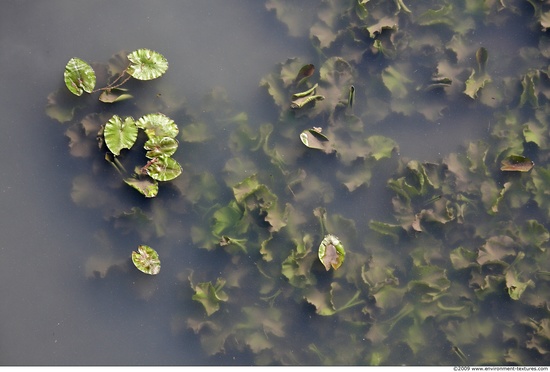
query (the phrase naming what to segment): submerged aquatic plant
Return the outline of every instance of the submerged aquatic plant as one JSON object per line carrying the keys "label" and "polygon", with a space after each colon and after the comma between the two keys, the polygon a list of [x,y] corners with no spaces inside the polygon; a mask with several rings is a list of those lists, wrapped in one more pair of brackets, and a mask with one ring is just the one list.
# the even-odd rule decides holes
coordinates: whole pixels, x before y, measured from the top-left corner
{"label": "submerged aquatic plant", "polygon": [[[172,327],[193,330],[206,355],[252,355],[255,364],[429,364],[530,364],[548,361],[550,325],[548,308],[550,249],[549,138],[550,88],[547,65],[550,43],[543,31],[537,44],[522,47],[512,60],[497,48],[481,48],[473,36],[477,27],[505,24],[522,15],[524,6],[516,2],[388,1],[379,0],[343,2],[329,0],[312,4],[304,18],[294,11],[297,5],[285,0],[270,0],[265,3],[289,29],[289,34],[310,38],[314,64],[297,58],[282,59],[259,83],[278,112],[262,124],[248,123],[248,112],[236,110],[224,88],[217,87],[207,94],[195,114],[173,105],[185,122],[181,132],[165,114],[148,114],[137,120],[122,116],[103,130],[101,137],[113,165],[126,175],[124,167],[136,128],[146,159],[125,182],[153,197],[161,181],[173,179],[171,194],[131,209],[110,193],[87,183],[93,176],[75,178],[72,197],[79,205],[102,210],[114,227],[144,238],[171,238],[180,249],[206,249],[211,260],[200,265],[200,280],[192,280],[184,261],[177,276],[187,290],[186,306],[199,301],[193,314],[183,311],[174,315]],[[445,130],[439,119],[461,110],[491,114],[479,119],[484,140],[470,140],[462,147],[425,162],[401,153],[399,140],[392,138],[394,122],[406,122],[410,131],[424,135],[423,145],[431,146],[432,123]],[[89,141],[110,118],[87,118],[69,133],[73,148]],[[194,147],[184,173],[171,161],[180,140]],[[51,96],[48,112],[65,121],[80,109],[57,105],[59,96]],[[549,27],[544,6],[532,0],[534,28]],[[81,66],[73,88],[91,90],[86,67]],[[331,317],[336,327],[323,327],[319,317]],[[113,204],[121,210],[113,218]],[[115,78],[127,67],[122,63]],[[325,208],[339,211],[328,216]]]}

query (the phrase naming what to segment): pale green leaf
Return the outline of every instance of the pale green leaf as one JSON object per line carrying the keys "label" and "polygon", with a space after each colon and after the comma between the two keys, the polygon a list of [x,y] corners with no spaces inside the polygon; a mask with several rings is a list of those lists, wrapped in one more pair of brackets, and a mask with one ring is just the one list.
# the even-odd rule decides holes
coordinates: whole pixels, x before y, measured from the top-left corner
{"label": "pale green leaf", "polygon": [[132,62],[128,68],[128,73],[133,77],[139,80],[150,80],[155,79],[163,75],[168,70],[168,62],[162,54],[148,49],[138,49],[128,55],[128,59]]}

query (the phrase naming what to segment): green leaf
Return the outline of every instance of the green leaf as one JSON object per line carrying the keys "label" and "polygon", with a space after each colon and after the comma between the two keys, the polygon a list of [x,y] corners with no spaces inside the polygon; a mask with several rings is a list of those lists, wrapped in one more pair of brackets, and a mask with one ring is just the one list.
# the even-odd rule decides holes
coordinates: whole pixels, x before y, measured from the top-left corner
{"label": "green leaf", "polygon": [[336,150],[330,146],[330,141],[326,136],[322,134],[320,128],[313,128],[311,129],[305,130],[300,134],[300,138],[303,144],[309,148],[321,150],[326,153],[331,153]]}
{"label": "green leaf", "polygon": [[535,163],[528,158],[523,156],[517,155],[511,155],[501,161],[501,171],[527,172],[531,170]]}
{"label": "green leaf", "polygon": [[477,253],[469,250],[463,247],[459,247],[452,250],[450,255],[451,261],[455,270],[466,269],[472,267],[477,267],[478,265],[476,261]]}
{"label": "green leaf", "polygon": [[74,95],[81,96],[84,92],[91,93],[96,85],[96,76],[92,67],[86,62],[78,58],[71,58],[65,67],[64,80],[67,87]]}
{"label": "green leaf", "polygon": [[244,233],[248,226],[240,223],[245,215],[245,212],[233,199],[229,204],[216,210],[212,215],[211,224],[211,231],[217,238],[221,238],[223,235]]}
{"label": "green leaf", "polygon": [[530,278],[527,282],[522,282],[519,278],[519,276],[512,267],[511,269],[507,270],[505,277],[506,279],[506,285],[508,293],[513,300],[519,300],[521,296],[528,287],[534,287],[534,283]]}
{"label": "green leaf", "polygon": [[512,256],[517,255],[515,250],[516,244],[511,237],[503,235],[500,236],[494,236],[489,238],[485,243],[479,250],[478,254],[477,261],[480,265],[484,265],[492,263],[505,263],[504,260]]}
{"label": "green leaf", "polygon": [[118,115],[114,115],[105,125],[104,132],[105,143],[109,149],[113,154],[119,156],[121,149],[130,149],[137,139],[138,129],[132,117],[126,117],[122,120]]}
{"label": "green leaf", "polygon": [[368,137],[367,142],[369,149],[370,155],[377,160],[384,158],[391,158],[394,150],[399,150],[399,145],[392,139],[384,136],[376,135]]}
{"label": "green leaf", "polygon": [[179,176],[182,172],[181,165],[177,161],[170,157],[159,157],[151,160],[145,167],[148,175],[155,180],[160,181],[169,181],[174,179]]}
{"label": "green leaf", "polygon": [[488,58],[488,52],[486,48],[482,47],[480,47],[476,52],[476,60],[478,64],[478,70],[481,75],[485,72],[485,68]]}
{"label": "green leaf", "polygon": [[290,107],[293,109],[300,109],[306,106],[311,102],[320,101],[325,99],[325,97],[321,95],[316,95],[313,93],[310,95],[296,98],[291,102]]}
{"label": "green leaf", "polygon": [[339,312],[364,303],[364,300],[360,300],[361,291],[358,290],[354,293],[346,288],[344,288],[336,282],[332,282],[330,291],[326,292],[322,292],[313,287],[307,292],[305,297],[307,301],[316,307],[316,313],[322,316],[330,316]]}
{"label": "green leaf", "polygon": [[138,191],[147,198],[151,198],[157,196],[158,192],[158,182],[146,176],[144,177],[134,178],[132,177],[124,179],[124,182]]}
{"label": "green leaf", "polygon": [[131,257],[134,264],[139,270],[147,274],[151,275],[155,275],[159,273],[161,266],[158,254],[155,250],[150,247],[146,245],[139,245],[137,252],[133,250]]}
{"label": "green leaf", "polygon": [[182,128],[181,133],[181,140],[185,142],[198,143],[204,142],[214,138],[214,136],[206,124],[202,122],[197,123],[193,123],[186,126]]}
{"label": "green leaf", "polygon": [[331,266],[335,271],[343,264],[345,257],[345,250],[343,245],[340,241],[339,238],[331,234],[327,234],[324,238],[319,247],[318,255],[319,259],[323,264],[326,270],[330,270]]}
{"label": "green leaf", "polygon": [[72,120],[77,109],[84,106],[81,101],[76,103],[79,99],[70,94],[64,89],[58,89],[57,91],[50,93],[47,97],[47,102],[45,110],[46,114],[51,118],[60,122],[60,123],[64,123]]}
{"label": "green leaf", "polygon": [[393,66],[388,66],[382,73],[382,79],[384,84],[391,93],[393,98],[405,98],[408,94],[409,86],[412,82],[412,80],[408,79],[402,72],[398,70]]}
{"label": "green leaf", "polygon": [[161,113],[155,113],[153,114],[148,114],[143,116],[137,120],[136,124],[138,128],[143,129],[149,138],[156,137],[169,137],[174,138],[178,135],[179,131],[177,124],[171,119],[167,116]]}
{"label": "green leaf", "polygon": [[237,251],[241,251],[247,254],[248,252],[246,247],[247,239],[242,239],[232,238],[226,235],[222,236],[219,242],[219,245],[223,247],[236,247]]}
{"label": "green leaf", "polygon": [[299,86],[305,82],[308,78],[312,76],[315,70],[315,68],[313,64],[307,64],[303,66],[302,66],[297,75],[295,79],[295,86]]}
{"label": "green leaf", "polygon": [[192,297],[192,299],[201,303],[205,309],[208,316],[212,315],[214,313],[220,309],[220,302],[225,302],[228,300],[228,296],[222,289],[226,282],[224,279],[218,278],[215,285],[212,284],[212,282],[205,282],[199,283],[193,287],[195,293]]}
{"label": "green leaf", "polygon": [[128,90],[123,88],[112,88],[114,89],[104,90],[99,97],[99,101],[106,103],[113,103],[122,101],[127,100],[133,98],[133,96],[132,95],[127,93]]}
{"label": "green leaf", "polygon": [[178,147],[178,141],[171,137],[152,137],[144,144],[144,148],[147,150],[146,157],[152,159],[158,157],[168,157],[174,154]]}
{"label": "green leaf", "polygon": [[155,79],[163,75],[168,70],[168,63],[165,57],[160,53],[147,49],[138,49],[128,55],[128,59],[132,62],[131,63],[127,71],[133,77],[139,80],[150,80]]}
{"label": "green leaf", "polygon": [[533,108],[537,108],[539,105],[538,96],[536,90],[536,85],[539,80],[539,75],[538,71],[529,71],[523,78],[521,82],[523,90],[520,99],[519,106],[522,107],[528,102]]}
{"label": "green leaf", "polygon": [[440,267],[433,265],[426,265],[422,266],[414,266],[412,272],[413,280],[409,281],[408,285],[407,285],[410,291],[414,291],[417,295],[421,295],[422,300],[432,300],[448,289],[450,287],[451,283],[446,274],[446,270]]}
{"label": "green leaf", "polygon": [[290,255],[282,262],[282,268],[281,272],[288,280],[291,285],[298,288],[305,288],[316,283],[316,280],[311,269],[313,263],[316,258],[314,254],[312,254],[313,240],[310,235],[304,235],[301,240],[295,239],[293,243],[296,245],[296,249],[292,250]]}
{"label": "green leaf", "polygon": [[487,83],[491,82],[491,78],[487,74],[483,73],[478,73],[473,69],[470,76],[465,83],[466,87],[464,93],[474,100],[477,97],[478,93]]}
{"label": "green leaf", "polygon": [[547,243],[550,239],[550,234],[548,230],[541,224],[536,220],[527,220],[521,227],[518,234],[520,239],[525,243],[544,251],[543,244]]}

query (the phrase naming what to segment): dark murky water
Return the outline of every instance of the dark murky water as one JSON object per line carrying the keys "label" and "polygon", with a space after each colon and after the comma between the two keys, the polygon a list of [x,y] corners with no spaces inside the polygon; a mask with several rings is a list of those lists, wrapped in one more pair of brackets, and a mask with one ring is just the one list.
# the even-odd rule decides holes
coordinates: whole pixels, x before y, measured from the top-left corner
{"label": "dark murky water", "polygon": [[[294,56],[304,61],[322,61],[306,37],[291,37],[287,28],[261,1],[30,1],[3,1],[0,16],[0,63],[3,171],[0,183],[2,214],[0,253],[0,318],[0,365],[166,365],[283,363],[368,364],[382,358],[382,364],[405,363],[460,364],[447,342],[440,350],[429,348],[436,356],[416,355],[414,345],[396,342],[389,353],[403,359],[386,359],[385,350],[361,359],[351,352],[348,360],[316,358],[311,345],[323,350],[336,341],[351,349],[377,337],[367,333],[379,314],[365,310],[363,319],[317,315],[313,306],[297,299],[289,301],[296,304],[282,311],[284,334],[277,345],[289,345],[288,353],[274,353],[281,358],[259,357],[237,335],[227,336],[226,353],[208,355],[213,346],[200,343],[217,342],[193,332],[186,319],[208,319],[197,302],[190,300],[193,293],[186,278],[189,269],[209,274],[209,280],[238,273],[227,270],[228,261],[240,268],[264,267],[266,276],[273,274],[257,252],[241,255],[203,249],[194,244],[188,227],[197,223],[195,211],[177,200],[178,194],[165,188],[166,196],[150,204],[130,189],[115,190],[119,202],[126,207],[151,208],[159,221],[155,228],[168,230],[162,234],[145,231],[120,232],[102,208],[78,206],[71,197],[74,180],[92,174],[92,160],[71,157],[65,132],[69,124],[60,124],[44,114],[47,95],[63,86],[63,67],[72,56],[91,62],[106,62],[119,51],[149,48],[161,52],[171,64],[166,76],[147,87],[191,108],[201,107],[203,97],[217,87],[225,89],[234,113],[247,112],[249,125],[256,130],[264,123],[274,124],[272,139],[284,140],[278,121],[279,113],[259,84],[279,64]],[[365,136],[382,135],[392,139],[400,146],[393,158],[437,162],[453,153],[464,154],[462,144],[490,138],[496,107],[477,105],[467,97],[461,95],[433,122],[419,115],[391,115],[375,123],[365,122]],[[361,254],[372,255],[383,262],[377,243],[371,243],[366,232],[370,219],[388,220],[392,194],[385,185],[396,169],[388,159],[388,167],[381,166],[369,185],[351,194],[342,187],[322,189],[323,183],[310,182],[311,189],[294,200],[297,209],[329,206],[329,213],[340,214],[356,224],[359,246],[349,247],[348,272],[334,278],[361,277]],[[223,185],[223,169],[232,145],[223,145],[222,137],[230,137],[235,128],[222,121],[207,123],[218,139],[211,148],[185,143],[179,153],[195,174],[213,173]],[[478,28],[468,36],[470,45],[489,45],[494,49],[509,48],[512,55],[518,47],[537,47],[538,33],[518,23],[533,16],[528,5],[520,3],[522,17],[497,26],[499,30],[513,27],[515,38],[506,37],[490,25]],[[128,254],[145,240],[157,248],[163,261],[161,275],[148,277],[131,267]],[[334,158],[319,158],[314,154],[299,155],[296,163],[321,180],[330,178],[341,168]],[[248,282],[235,286],[250,294],[238,296],[228,309],[246,309],[266,303],[254,291],[266,297],[275,292]],[[511,60],[501,57],[499,68],[491,69],[495,82],[502,76],[527,72]],[[363,339],[353,341],[343,338],[346,328],[364,327]],[[329,288],[333,278],[322,271],[314,272],[321,290]],[[404,321],[402,338],[423,327],[410,319]],[[271,341],[281,335],[264,323],[259,333],[271,334]],[[138,111],[145,109],[126,102],[114,110]],[[233,194],[222,187],[219,202],[228,204]],[[430,320],[423,335],[441,337]],[[222,308],[228,315],[225,321],[239,323],[242,317]],[[185,110],[175,111],[174,121],[185,124]],[[542,363],[535,354],[523,357],[526,364]],[[370,99],[357,90],[356,107]],[[466,273],[448,274],[451,280],[468,280]],[[299,229],[318,230],[315,219]],[[543,306],[533,318],[544,325]],[[385,314],[387,320],[400,313],[398,306]],[[388,251],[399,256],[401,247],[389,244]],[[488,330],[479,340],[488,343],[493,336]],[[459,346],[466,351],[473,349],[470,339]],[[433,265],[439,262],[436,254],[426,253]],[[282,288],[286,302],[292,295],[289,288]],[[396,263],[397,277],[407,270]],[[309,23],[308,10],[304,5],[304,24]],[[328,330],[342,329],[335,339]],[[500,365],[504,359],[497,358],[487,363]],[[276,191],[281,187],[275,178],[272,188]],[[441,250],[448,258],[452,246]],[[99,184],[98,195],[109,188]],[[545,216],[538,222],[549,227]],[[271,167],[268,158],[260,167]],[[372,305],[372,296],[361,300]],[[510,314],[498,315],[509,322]],[[434,92],[434,103],[442,93]],[[420,261],[418,252],[410,255]],[[488,315],[493,309],[480,309]],[[373,66],[362,66],[362,73]],[[326,341],[317,338],[325,333]],[[105,169],[111,180],[115,176]],[[314,356],[301,358],[307,352]]]}

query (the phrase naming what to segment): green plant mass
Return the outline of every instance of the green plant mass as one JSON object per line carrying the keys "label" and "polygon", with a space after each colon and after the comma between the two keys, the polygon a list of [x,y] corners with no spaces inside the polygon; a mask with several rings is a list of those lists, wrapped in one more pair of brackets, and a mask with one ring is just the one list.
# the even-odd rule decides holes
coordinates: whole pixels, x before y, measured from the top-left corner
{"label": "green plant mass", "polygon": [[[261,365],[514,365],[549,364],[550,347],[550,150],[550,41],[547,3],[532,1],[385,0],[296,2],[285,0],[265,0],[265,6],[288,30],[289,36],[302,39],[309,48],[305,57],[283,56],[257,80],[260,93],[252,97],[253,114],[239,105],[224,87],[216,86],[190,106],[183,97],[197,95],[193,88],[183,85],[176,95],[173,81],[137,82],[162,76],[169,64],[159,54],[143,49],[115,54],[106,64],[96,66],[75,58],[67,64],[63,89],[48,96],[47,115],[68,125],[69,154],[90,163],[89,171],[74,177],[70,195],[76,205],[94,210],[110,225],[97,234],[106,247],[114,246],[108,236],[113,231],[163,247],[162,258],[174,260],[162,269],[182,289],[181,306],[169,321],[176,331],[192,332],[208,358],[244,356]],[[159,256],[143,247],[133,254],[135,266],[153,274]],[[529,44],[507,38],[518,50],[514,53],[494,45],[495,36],[528,30]],[[110,109],[93,113],[97,104]],[[465,132],[464,139],[449,138]],[[107,256],[118,257],[113,248]],[[258,107],[270,108],[258,114]]]}
{"label": "green plant mass", "polygon": [[[158,181],[171,181],[180,175],[182,171],[181,165],[171,157],[177,149],[178,143],[176,137],[179,131],[178,127],[173,120],[161,113],[154,113],[143,116],[136,121],[130,116],[122,118],[117,115],[113,115],[100,130],[99,136],[106,146],[109,153],[106,158],[123,176],[124,182],[148,198],[155,197],[158,192]],[[112,76],[112,81],[103,88],[94,90],[96,82],[96,75],[90,64],[78,58],[72,58],[65,67],[65,83],[70,92],[80,97],[84,92],[91,93],[102,91],[99,100],[105,103],[113,103],[132,98],[127,89],[120,87],[133,77],[138,80],[152,80],[161,76],[168,70],[168,63],[165,57],[159,53],[148,49],[139,49],[127,55],[127,65],[120,64],[120,56],[114,56],[107,70],[116,71]],[[148,139],[144,146],[148,160],[135,174],[129,175],[120,160],[121,150],[131,150],[137,140],[140,128],[145,133]]]}

